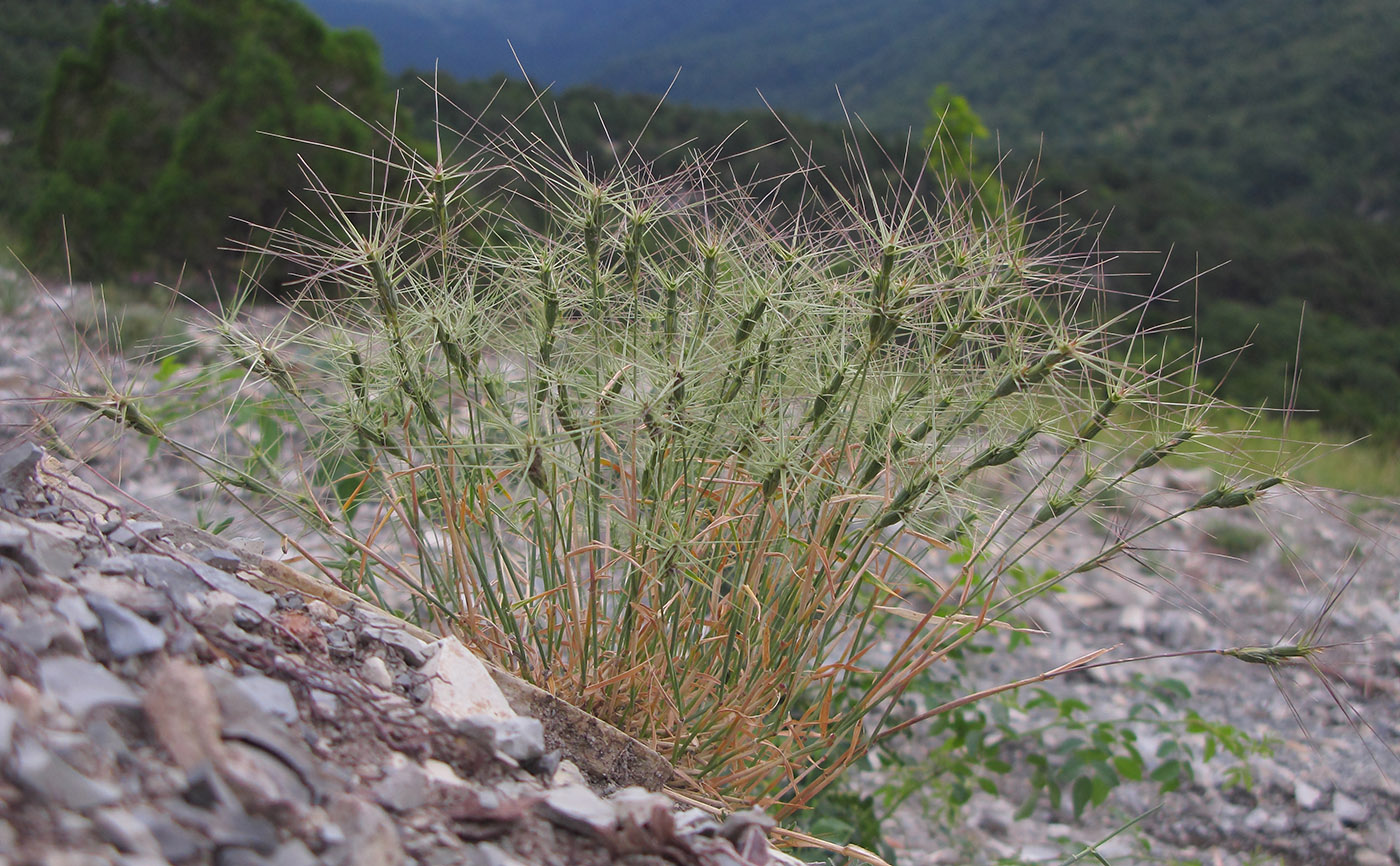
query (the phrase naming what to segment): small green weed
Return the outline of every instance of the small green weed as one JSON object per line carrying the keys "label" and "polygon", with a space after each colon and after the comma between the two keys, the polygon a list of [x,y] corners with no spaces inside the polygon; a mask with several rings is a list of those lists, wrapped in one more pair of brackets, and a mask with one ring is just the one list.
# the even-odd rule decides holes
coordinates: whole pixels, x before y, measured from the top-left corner
{"label": "small green weed", "polygon": [[1237,558],[1244,558],[1258,550],[1270,541],[1270,536],[1264,531],[1234,522],[1221,520],[1208,523],[1205,527],[1205,531],[1209,537],[1213,546],[1226,555]]}

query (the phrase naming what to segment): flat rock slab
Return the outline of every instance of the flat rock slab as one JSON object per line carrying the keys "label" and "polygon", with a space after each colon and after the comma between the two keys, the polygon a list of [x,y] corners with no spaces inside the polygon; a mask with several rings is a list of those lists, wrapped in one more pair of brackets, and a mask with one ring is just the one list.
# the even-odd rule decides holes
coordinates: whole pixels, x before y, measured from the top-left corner
{"label": "flat rock slab", "polygon": [[102,706],[115,706],[125,708],[141,707],[141,699],[131,687],[100,664],[71,656],[57,656],[41,659],[38,665],[39,675],[43,689],[54,696],[65,710],[80,719],[93,709]]}

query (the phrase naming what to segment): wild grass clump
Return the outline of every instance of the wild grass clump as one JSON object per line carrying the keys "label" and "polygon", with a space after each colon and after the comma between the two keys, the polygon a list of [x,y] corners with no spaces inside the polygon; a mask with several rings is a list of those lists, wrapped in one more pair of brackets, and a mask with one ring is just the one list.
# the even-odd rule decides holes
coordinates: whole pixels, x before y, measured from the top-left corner
{"label": "wild grass clump", "polygon": [[[1022,567],[1064,520],[1098,499],[1135,492],[1139,477],[1188,442],[1213,439],[1203,420],[1213,401],[1191,387],[1191,359],[1163,358],[1131,324],[1140,309],[1103,319],[1098,262],[1067,251],[1065,237],[1037,243],[1017,200],[991,218],[972,194],[930,193],[928,180],[853,166],[847,183],[831,183],[817,166],[784,182],[802,185],[812,206],[785,213],[698,155],[680,174],[658,178],[625,154],[607,168],[578,164],[566,147],[506,134],[421,154],[386,132],[371,193],[350,197],[311,180],[301,223],[274,229],[265,252],[301,278],[281,327],[253,330],[231,308],[216,330],[245,387],[225,407],[245,440],[195,458],[226,488],[282,503],[328,543],[313,563],[341,584],[462,635],[490,660],[620,726],[668,755],[694,793],[800,808],[888,733],[912,723],[891,714],[910,685],[1026,601],[1072,576],[1106,568],[1151,529],[1195,511],[1247,507],[1280,476],[1229,479],[1168,514],[1120,527],[1083,559],[1032,572]],[[88,406],[162,439],[161,419],[133,399],[88,395]],[[293,439],[311,455],[305,466],[277,458]],[[1036,679],[1052,677],[1099,657],[1096,651]],[[532,230],[523,214],[547,214],[547,229]],[[1006,684],[930,711],[949,711]]]}

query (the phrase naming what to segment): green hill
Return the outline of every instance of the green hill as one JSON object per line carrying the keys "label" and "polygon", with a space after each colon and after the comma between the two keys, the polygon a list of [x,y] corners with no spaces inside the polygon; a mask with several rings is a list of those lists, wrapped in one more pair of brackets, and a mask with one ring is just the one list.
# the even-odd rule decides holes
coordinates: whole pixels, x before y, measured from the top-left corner
{"label": "green hill", "polygon": [[547,5],[548,15],[499,0],[417,0],[409,5],[376,0],[308,0],[335,25],[370,25],[382,40],[387,60],[430,69],[436,59],[457,76],[518,71],[507,38],[532,76],[564,85],[593,83],[616,89],[661,93],[681,69],[673,96],[679,101],[726,107],[761,107],[756,90],[778,108],[841,121],[844,106],[889,133],[923,127],[926,98],[935,84],[948,81],[973,104],[1004,144],[1028,160],[1044,146],[1057,159],[1091,154],[1152,163],[1251,204],[1278,204],[1389,219],[1400,202],[1399,171],[1391,158],[1400,141],[1400,18],[1390,0],[1236,0],[1232,2],[1133,0],[889,0],[875,5],[838,0],[777,0],[761,4],[708,0],[687,4],[589,3],[567,0]]}

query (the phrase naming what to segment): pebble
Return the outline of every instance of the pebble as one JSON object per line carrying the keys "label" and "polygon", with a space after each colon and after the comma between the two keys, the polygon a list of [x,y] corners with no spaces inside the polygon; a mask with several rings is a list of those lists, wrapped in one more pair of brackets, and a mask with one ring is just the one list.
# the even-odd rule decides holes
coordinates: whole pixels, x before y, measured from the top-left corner
{"label": "pebble", "polygon": [[513,716],[506,719],[495,722],[496,739],[496,748],[523,766],[530,767],[545,753],[545,743],[542,723],[538,719],[519,716]]}
{"label": "pebble", "polygon": [[414,763],[406,763],[389,770],[385,775],[372,789],[372,795],[381,806],[396,812],[406,812],[423,806],[428,800],[430,789],[430,780],[424,768]]}
{"label": "pebble", "polygon": [[1299,778],[1294,787],[1294,796],[1298,806],[1306,811],[1314,811],[1322,806],[1325,795],[1324,791]]}
{"label": "pebble", "polygon": [[34,794],[66,808],[79,811],[116,802],[122,797],[122,790],[115,785],[80,772],[37,742],[20,742],[11,765],[14,780]]}
{"label": "pebble", "polygon": [[14,730],[18,721],[19,713],[17,709],[7,703],[0,702],[0,756],[8,753],[12,742]]}
{"label": "pebble", "polygon": [[314,599],[306,602],[306,609],[310,615],[324,622],[334,622],[338,619],[339,614],[334,607],[319,599]]}
{"label": "pebble", "polygon": [[132,811],[134,815],[145,827],[157,843],[160,855],[171,863],[181,863],[195,858],[201,852],[201,841],[197,836],[177,823],[167,815],[148,807],[141,807]]}
{"label": "pebble", "polygon": [[164,630],[138,616],[123,606],[100,595],[91,595],[88,600],[88,605],[101,621],[106,642],[112,655],[119,660],[154,652],[165,647],[166,637]]}
{"label": "pebble", "polygon": [[125,708],[138,708],[142,700],[128,684],[97,663],[69,656],[41,658],[38,666],[39,676],[43,690],[55,697],[65,710],[80,719],[93,709],[102,706],[115,706]]}
{"label": "pebble", "polygon": [[1332,808],[1333,812],[1344,826],[1358,827],[1364,824],[1370,816],[1370,809],[1366,804],[1339,791],[1334,794]]}
{"label": "pebble", "polygon": [[133,576],[136,572],[136,564],[129,556],[119,555],[112,555],[104,558],[98,565],[99,574],[115,576]]}
{"label": "pebble", "polygon": [[227,593],[262,616],[268,616],[276,607],[273,597],[256,589],[233,576],[199,562],[185,563],[163,556],[148,554],[133,554],[131,558],[149,586],[164,590],[184,609],[189,609],[189,596],[202,596],[211,588]]}
{"label": "pebble", "polygon": [[18,598],[26,593],[21,572],[14,564],[7,560],[0,560],[0,602]]}
{"label": "pebble", "polygon": [[125,810],[113,808],[99,809],[93,817],[95,826],[102,838],[126,853],[156,857],[162,854],[161,846],[149,827],[133,814]]}
{"label": "pebble", "polygon": [[379,656],[370,656],[361,666],[362,676],[366,682],[386,691],[393,690],[393,678],[384,659]]}
{"label": "pebble", "polygon": [[339,711],[339,699],[335,694],[319,689],[312,688],[310,692],[310,699],[313,710],[320,718],[327,719],[334,718]]}
{"label": "pebble", "polygon": [[433,656],[435,644],[430,645],[398,628],[388,628],[377,634],[372,630],[367,629],[367,634],[375,635],[383,643],[397,649],[402,655],[406,663],[415,668],[421,667]]}
{"label": "pebble", "polygon": [[18,492],[23,492],[24,487],[33,482],[37,468],[44,455],[44,450],[30,442],[23,442],[0,453],[0,487]]}
{"label": "pebble", "polygon": [[395,825],[385,812],[373,804],[352,796],[340,796],[332,803],[328,811],[331,819],[345,831],[346,837],[345,843],[327,852],[325,860],[333,866],[400,866],[407,860]]}
{"label": "pebble", "polygon": [[8,640],[32,654],[38,655],[46,653],[51,649],[58,652],[73,654],[85,652],[85,643],[80,629],[67,619],[47,613],[22,618],[12,614],[0,621],[0,628]]}
{"label": "pebble", "polygon": [[296,722],[299,716],[298,708],[289,686],[283,681],[274,679],[258,673],[250,673],[239,677],[236,682],[238,688],[253,701],[261,712],[267,713],[289,723]]}
{"label": "pebble", "polygon": [[158,537],[165,525],[159,521],[131,520],[113,530],[109,535],[109,539],[112,543],[133,549],[143,539],[149,540]]}
{"label": "pebble", "polygon": [[570,785],[548,791],[536,807],[546,819],[560,826],[579,833],[599,837],[606,837],[616,829],[617,817],[611,805],[584,785]]}
{"label": "pebble", "polygon": [[81,595],[76,593],[68,593],[59,598],[54,604],[54,609],[77,628],[84,632],[93,631],[102,624],[91,608]]}
{"label": "pebble", "polygon": [[208,549],[197,552],[195,557],[207,565],[229,573],[235,573],[239,569],[241,561],[237,554],[225,549]]}

